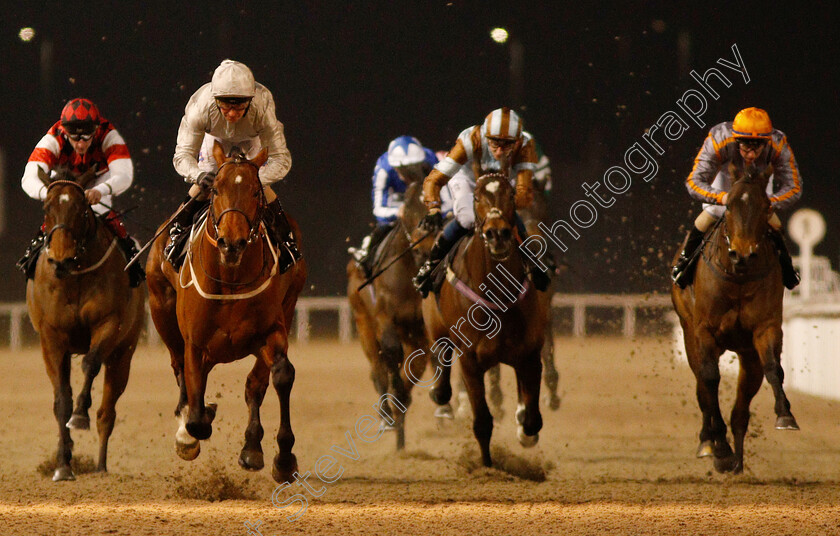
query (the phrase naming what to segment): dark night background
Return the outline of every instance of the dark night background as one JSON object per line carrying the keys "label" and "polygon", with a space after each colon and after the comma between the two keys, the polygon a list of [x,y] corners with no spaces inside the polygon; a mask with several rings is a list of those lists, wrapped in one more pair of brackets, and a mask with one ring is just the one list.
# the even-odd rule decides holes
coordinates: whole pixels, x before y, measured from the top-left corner
{"label": "dark night background", "polygon": [[[308,296],[343,294],[347,246],[358,243],[371,222],[370,177],[376,159],[396,135],[411,134],[433,149],[449,149],[458,133],[501,105],[515,106],[552,161],[555,188],[551,201],[554,219],[568,217],[569,205],[584,197],[580,183],[598,181],[666,110],[678,111],[675,102],[687,89],[699,87],[688,74],[718,66],[733,82],[718,101],[710,100],[703,130],[694,125],[658,159],[660,173],[649,184],[639,180],[611,208],[599,210],[599,220],[560,256],[570,267],[557,286],[568,292],[667,292],[669,262],[686,228],[701,208],[687,196],[683,183],[709,127],[750,105],[767,109],[776,127],[788,134],[804,180],[804,194],[797,208],[814,207],[825,215],[829,234],[816,250],[838,266],[838,182],[837,13],[833,2],[793,8],[790,4],[701,3],[690,9],[677,3],[622,5],[551,2],[372,2],[66,2],[31,5],[3,0],[0,47],[3,172],[4,228],[0,240],[2,278],[0,301],[22,301],[25,278],[12,267],[41,220],[41,206],[21,192],[19,180],[30,151],[57,118],[65,101],[78,96],[91,98],[125,138],[135,163],[135,185],[116,202],[123,209],[139,206],[125,218],[128,228],[142,243],[177,206],[187,189],[171,165],[177,129],[187,100],[225,57],[243,61],[273,93],[293,158],[292,172],[274,189],[302,226],[310,269]],[[511,73],[509,47],[492,42],[488,31],[502,25],[521,43],[525,61],[519,90]],[[732,59],[731,44],[737,44],[752,81],[745,85],[739,74],[716,65],[717,58]],[[38,35],[28,44],[17,37],[21,27],[33,27]]]}

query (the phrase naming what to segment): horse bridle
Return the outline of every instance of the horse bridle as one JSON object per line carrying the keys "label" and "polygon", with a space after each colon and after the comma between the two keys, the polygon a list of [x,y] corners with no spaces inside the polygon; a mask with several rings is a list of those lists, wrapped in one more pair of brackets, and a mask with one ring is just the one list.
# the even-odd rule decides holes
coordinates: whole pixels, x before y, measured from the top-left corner
{"label": "horse bridle", "polygon": [[[211,188],[211,196],[209,210],[209,218],[216,236],[218,237],[219,230],[218,226],[223,216],[228,213],[232,212],[241,214],[245,219],[249,227],[249,232],[247,242],[249,245],[255,240],[259,232],[259,226],[261,222],[261,212],[267,203],[261,183],[258,187],[258,192],[254,195],[259,197],[259,205],[253,223],[244,211],[235,207],[224,209],[217,217],[213,207],[213,198],[217,193],[215,187]],[[259,167],[252,162],[244,158],[238,156],[233,159],[225,162],[219,167],[219,173],[226,165],[233,164],[247,164],[253,167],[258,171]]]}
{"label": "horse bridle", "polygon": [[[90,206],[86,201],[83,216],[85,225],[83,230],[81,240],[75,237],[76,245],[72,259],[76,265],[79,265],[81,258],[86,251],[89,239],[93,233],[89,232],[91,228],[90,223],[93,213]],[[72,235],[73,233],[67,224],[63,223],[56,223],[45,235],[45,245],[48,250],[49,248],[52,236],[58,229],[65,229]],[[84,197],[84,189],[81,185],[74,181],[66,180],[58,180],[50,183],[47,187],[47,194],[54,187],[60,185],[71,185],[77,187]],[[93,216],[93,228],[97,226],[98,220]]]}

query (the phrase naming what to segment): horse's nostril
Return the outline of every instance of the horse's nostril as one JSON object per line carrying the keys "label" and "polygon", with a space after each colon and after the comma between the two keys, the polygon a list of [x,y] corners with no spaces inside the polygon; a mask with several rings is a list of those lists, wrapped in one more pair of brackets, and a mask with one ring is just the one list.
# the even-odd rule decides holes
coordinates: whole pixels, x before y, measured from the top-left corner
{"label": "horse's nostril", "polygon": [[236,249],[239,250],[244,250],[247,244],[247,240],[245,239],[239,239],[236,243]]}
{"label": "horse's nostril", "polygon": [[728,254],[730,259],[730,260],[735,261],[738,259],[738,253],[734,250],[729,250]]}
{"label": "horse's nostril", "polygon": [[507,228],[505,228],[500,231],[500,235],[501,239],[506,241],[510,239],[511,237],[511,230]]}
{"label": "horse's nostril", "polygon": [[748,258],[751,260],[757,259],[758,255],[756,252],[751,252]]}

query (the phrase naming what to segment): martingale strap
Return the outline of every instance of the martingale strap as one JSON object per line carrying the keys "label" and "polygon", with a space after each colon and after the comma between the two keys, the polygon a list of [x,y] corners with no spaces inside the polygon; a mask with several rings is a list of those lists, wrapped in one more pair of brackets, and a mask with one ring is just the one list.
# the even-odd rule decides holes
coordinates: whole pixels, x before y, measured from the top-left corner
{"label": "martingale strap", "polygon": [[[479,304],[493,310],[502,311],[501,307],[492,302],[488,302],[464,282],[458,278],[454,271],[447,265],[446,272],[446,279],[458,292],[471,301]],[[530,280],[526,277],[522,286],[522,290],[516,298],[511,304],[512,305],[518,302],[530,289]]]}

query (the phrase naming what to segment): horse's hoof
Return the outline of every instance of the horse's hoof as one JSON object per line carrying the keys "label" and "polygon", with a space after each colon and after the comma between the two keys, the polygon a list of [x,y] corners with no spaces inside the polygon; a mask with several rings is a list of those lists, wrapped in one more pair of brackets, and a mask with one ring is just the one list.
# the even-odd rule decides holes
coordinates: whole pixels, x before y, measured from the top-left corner
{"label": "horse's hoof", "polygon": [[738,461],[734,454],[726,457],[714,457],[714,467],[717,472],[720,473],[732,472],[738,466]]}
{"label": "horse's hoof", "polygon": [[776,421],[775,426],[776,430],[798,430],[800,429],[795,419],[791,414],[786,416],[779,416]]}
{"label": "horse's hoof", "polygon": [[454,416],[453,410],[451,404],[447,404],[437,407],[434,412],[434,417],[440,420],[440,419],[453,420]]}
{"label": "horse's hoof", "polygon": [[733,474],[737,475],[743,473],[744,468],[743,464],[743,460],[737,460],[732,470]]}
{"label": "horse's hoof", "polygon": [[295,454],[290,453],[286,456],[286,460],[281,461],[281,456],[279,453],[275,456],[272,468],[272,476],[277,483],[293,482],[294,480],[293,474],[298,471],[298,466]]}
{"label": "horse's hoof", "polygon": [[519,442],[522,447],[529,448],[534,446],[538,443],[539,439],[539,433],[530,436],[525,434],[523,425],[517,428],[517,435]]}
{"label": "horse's hoof", "polygon": [[380,419],[379,423],[378,432],[383,433],[383,432],[394,431],[397,429],[395,426],[384,419]]}
{"label": "horse's hoof", "polygon": [[73,414],[66,424],[67,429],[82,430],[90,430],[90,420],[88,416],[76,414]]}
{"label": "horse's hoof", "polygon": [[516,422],[521,426],[524,422],[526,414],[526,409],[524,404],[519,404],[516,411],[515,416]]}
{"label": "horse's hoof", "polygon": [[181,443],[176,440],[176,452],[180,458],[186,461],[191,461],[197,458],[200,453],[200,441],[196,441],[193,443]]}
{"label": "horse's hoof", "polygon": [[556,411],[561,406],[561,399],[557,394],[553,393],[547,396],[547,405],[552,411]]}
{"label": "horse's hoof", "polygon": [[238,460],[239,465],[244,469],[250,471],[258,471],[264,468],[264,459],[263,452],[255,450],[249,450],[243,449]]}
{"label": "horse's hoof", "polygon": [[61,466],[56,469],[52,478],[53,482],[64,481],[73,481],[76,479],[74,474],[72,470],[69,465],[65,466]]}
{"label": "horse's hoof", "polygon": [[700,443],[697,450],[696,454],[697,458],[709,457],[713,456],[713,445],[712,441],[707,440]]}

